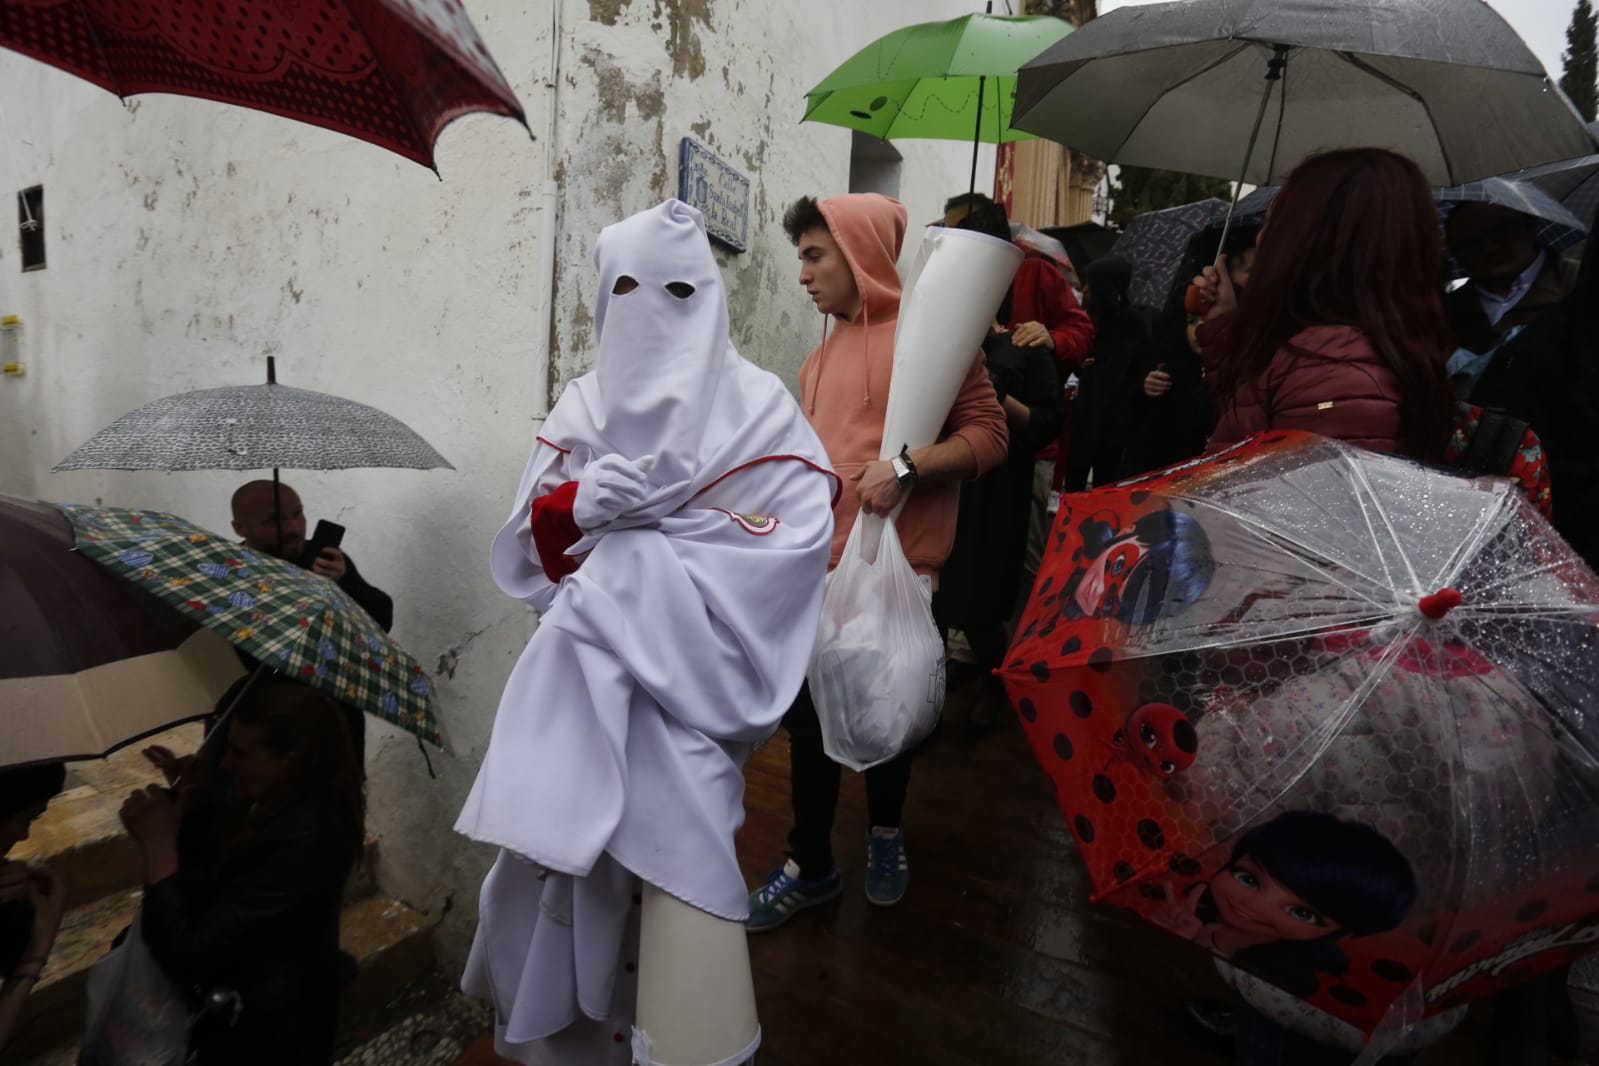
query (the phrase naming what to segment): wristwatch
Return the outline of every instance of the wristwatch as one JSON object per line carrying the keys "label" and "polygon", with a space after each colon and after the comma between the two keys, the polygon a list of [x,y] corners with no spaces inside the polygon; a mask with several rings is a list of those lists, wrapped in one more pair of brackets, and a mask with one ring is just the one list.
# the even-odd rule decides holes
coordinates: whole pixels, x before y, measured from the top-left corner
{"label": "wristwatch", "polygon": [[891,467],[896,477],[898,485],[901,491],[909,490],[916,482],[918,478],[918,473],[914,463],[910,458],[908,452],[908,446],[904,446],[899,454],[890,458]]}

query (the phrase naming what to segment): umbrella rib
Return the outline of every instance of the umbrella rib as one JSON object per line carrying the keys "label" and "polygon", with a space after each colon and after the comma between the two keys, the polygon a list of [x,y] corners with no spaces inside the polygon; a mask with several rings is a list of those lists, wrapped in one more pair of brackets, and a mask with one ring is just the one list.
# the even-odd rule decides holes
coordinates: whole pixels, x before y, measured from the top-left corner
{"label": "umbrella rib", "polygon": [[108,76],[117,87],[111,90],[125,103],[129,97],[122,91],[115,69],[105,51],[100,39],[98,29],[90,12],[86,0],[76,0],[74,5],[78,10],[96,52],[104,66]]}
{"label": "umbrella rib", "polygon": [[1420,106],[1432,129],[1438,149],[1451,180],[1457,180],[1457,173],[1446,141],[1429,104],[1424,96],[1392,76],[1380,70],[1353,53],[1345,51],[1335,51],[1335,55],[1350,65],[1383,83],[1398,92],[1411,98]]}
{"label": "umbrella rib", "polygon": [[1362,508],[1362,516],[1371,535],[1373,545],[1377,550],[1378,560],[1384,567],[1385,585],[1397,588],[1389,572],[1388,561],[1384,554],[1375,527],[1372,522],[1373,512],[1380,522],[1397,557],[1410,581],[1411,589],[1420,589],[1420,583],[1409,558],[1403,550],[1398,536],[1377,492],[1353,455],[1341,456],[1344,465],[1348,468],[1357,487],[1369,500],[1370,507]]}
{"label": "umbrella rib", "polygon": [[[1166,88],[1160,95],[1168,95],[1190,82],[1199,78],[1230,61],[1242,52],[1253,48],[1258,42],[1235,38],[1239,42],[1238,46],[1219,57],[1214,61],[1191,73]],[[1141,117],[1138,122],[1133,123],[1115,147],[1112,156],[1119,155],[1143,121]],[[1148,117],[1149,109],[1145,108],[1144,117]]]}

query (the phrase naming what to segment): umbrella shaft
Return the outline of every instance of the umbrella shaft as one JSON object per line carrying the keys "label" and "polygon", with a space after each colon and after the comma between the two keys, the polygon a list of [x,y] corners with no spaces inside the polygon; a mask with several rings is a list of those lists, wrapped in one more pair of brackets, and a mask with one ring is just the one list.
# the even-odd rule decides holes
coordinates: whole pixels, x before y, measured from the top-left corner
{"label": "umbrella shaft", "polygon": [[1218,265],[1230,230],[1235,210],[1249,167],[1273,88],[1280,79],[1286,66],[1288,49],[1286,45],[1274,45],[1274,54],[1268,63],[1264,89],[1246,149],[1239,178],[1235,185],[1218,245],[1216,260]]}

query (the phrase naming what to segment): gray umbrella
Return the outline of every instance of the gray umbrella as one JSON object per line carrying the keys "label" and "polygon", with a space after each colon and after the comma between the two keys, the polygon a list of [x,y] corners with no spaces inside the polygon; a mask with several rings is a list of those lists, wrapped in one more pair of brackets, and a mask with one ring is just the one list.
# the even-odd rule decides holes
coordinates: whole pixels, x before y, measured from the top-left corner
{"label": "gray umbrella", "polygon": [[88,469],[150,469],[171,471],[209,469],[248,470],[276,468],[327,470],[366,467],[429,469],[454,467],[406,424],[370,406],[331,395],[278,385],[270,359],[268,384],[192,391],[162,398],[126,414],[94,436],[53,469],[60,471]]}
{"label": "gray umbrella", "polygon": [[[1594,143],[1574,109],[1550,83],[1539,61],[1503,19],[1480,0],[1186,0],[1119,9],[1084,25],[1021,69],[1013,126],[1062,142],[1108,162],[1157,167],[1269,184],[1317,149],[1362,146],[1388,147],[1415,159],[1436,185],[1452,185],[1593,151]],[[1264,151],[1239,169],[1265,114]]]}
{"label": "gray umbrella", "polygon": [[[1440,222],[1445,223],[1456,206],[1466,203],[1488,203],[1500,205],[1529,216],[1538,222],[1538,244],[1553,251],[1564,250],[1586,239],[1589,224],[1528,176],[1528,171],[1513,177],[1493,177],[1448,188],[1434,188],[1433,194],[1439,210]],[[1265,219],[1266,209],[1279,190],[1276,185],[1258,188],[1237,201],[1233,220],[1240,225],[1260,225]],[[1593,172],[1599,172],[1599,155],[1591,157]],[[1219,228],[1222,220],[1218,217],[1210,228]]]}

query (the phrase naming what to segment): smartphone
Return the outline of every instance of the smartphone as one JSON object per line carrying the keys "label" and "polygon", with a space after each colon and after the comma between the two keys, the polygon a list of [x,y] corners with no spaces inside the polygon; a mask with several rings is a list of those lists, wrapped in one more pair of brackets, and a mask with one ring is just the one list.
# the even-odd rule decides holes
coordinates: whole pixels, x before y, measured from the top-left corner
{"label": "smartphone", "polygon": [[326,547],[340,547],[346,529],[342,525],[324,520],[318,520],[311,539],[307,542],[303,558],[305,566],[310,567]]}

